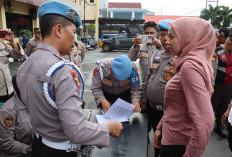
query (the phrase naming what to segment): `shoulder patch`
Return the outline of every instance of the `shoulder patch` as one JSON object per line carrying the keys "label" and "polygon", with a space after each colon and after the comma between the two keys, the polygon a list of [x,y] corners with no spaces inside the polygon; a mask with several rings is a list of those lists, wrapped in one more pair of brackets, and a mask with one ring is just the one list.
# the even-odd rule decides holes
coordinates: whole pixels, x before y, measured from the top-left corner
{"label": "shoulder patch", "polygon": [[139,85],[140,83],[140,81],[137,68],[135,64],[134,64],[132,68],[132,70],[130,78],[130,84],[133,86]]}
{"label": "shoulder patch", "polygon": [[70,70],[70,72],[72,76],[75,83],[80,90],[80,83],[77,77],[77,74],[75,70]]}
{"label": "shoulder patch", "polygon": [[9,128],[14,124],[15,118],[11,116],[7,116],[6,118],[5,116],[4,123],[5,127]]}
{"label": "shoulder patch", "polygon": [[93,73],[94,77],[95,77],[99,76],[99,69],[97,68],[95,68]]}
{"label": "shoulder patch", "polygon": [[169,80],[172,78],[171,74],[167,73],[164,75],[164,79],[168,81]]}

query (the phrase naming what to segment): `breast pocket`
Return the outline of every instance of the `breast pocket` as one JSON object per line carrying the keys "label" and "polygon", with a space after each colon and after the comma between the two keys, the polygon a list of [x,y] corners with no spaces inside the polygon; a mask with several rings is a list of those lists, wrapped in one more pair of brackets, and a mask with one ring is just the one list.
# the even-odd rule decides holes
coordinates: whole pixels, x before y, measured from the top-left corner
{"label": "breast pocket", "polygon": [[148,55],[147,51],[140,51],[140,64],[143,65],[148,65]]}

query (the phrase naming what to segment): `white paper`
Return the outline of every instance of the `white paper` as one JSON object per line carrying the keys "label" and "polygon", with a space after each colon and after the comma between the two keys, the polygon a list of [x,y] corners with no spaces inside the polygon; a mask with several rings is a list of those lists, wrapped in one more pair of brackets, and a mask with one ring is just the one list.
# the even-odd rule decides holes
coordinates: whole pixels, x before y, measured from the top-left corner
{"label": "white paper", "polygon": [[98,123],[104,123],[110,121],[126,122],[129,121],[129,117],[134,113],[133,111],[134,105],[127,102],[119,98],[118,98],[116,102],[113,104],[112,105],[104,115],[96,115],[96,116]]}

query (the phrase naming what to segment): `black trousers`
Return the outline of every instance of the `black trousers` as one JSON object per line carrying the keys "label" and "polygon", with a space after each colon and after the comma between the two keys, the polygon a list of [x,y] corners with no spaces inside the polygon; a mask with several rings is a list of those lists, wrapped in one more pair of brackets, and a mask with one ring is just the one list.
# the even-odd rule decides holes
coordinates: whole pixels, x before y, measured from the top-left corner
{"label": "black trousers", "polygon": [[228,141],[230,150],[232,153],[232,127],[230,123],[228,122],[227,128],[228,130]]}
{"label": "black trousers", "polygon": [[120,94],[115,95],[117,94],[112,94],[106,93],[104,90],[103,93],[107,101],[108,101],[112,104],[111,105],[119,98],[121,98],[121,99],[130,103],[131,103],[131,98],[130,89],[128,89],[128,90]]}
{"label": "black trousers", "polygon": [[225,85],[217,84],[216,82],[214,89],[214,94],[212,96],[211,100],[213,108],[215,114],[216,122],[216,127],[218,128],[222,126],[221,121],[221,119],[223,115],[227,109],[230,102],[231,94],[231,90],[230,85]]}
{"label": "black trousers", "polygon": [[182,157],[184,154],[186,150],[186,147],[181,145],[163,145],[162,144],[160,153],[161,157]]}
{"label": "black trousers", "polygon": [[33,157],[77,157],[77,153],[75,152],[67,152],[64,150],[60,150],[51,148],[47,146],[42,143],[42,139],[43,138],[39,139],[35,136],[33,140],[32,147],[32,151]]}
{"label": "black trousers", "polygon": [[10,95],[0,96],[0,102],[3,102],[4,103],[11,98],[14,94],[13,91]]}
{"label": "black trousers", "polygon": [[[149,122],[148,127],[149,127],[148,129],[150,132],[152,126],[154,133],[156,130],[156,128],[163,115],[163,111],[157,110],[156,110],[153,108],[151,106],[148,102],[147,105],[147,106],[145,110],[143,110],[143,112],[148,114],[148,124]],[[160,153],[160,149],[153,148],[155,149],[155,157],[158,157]]]}

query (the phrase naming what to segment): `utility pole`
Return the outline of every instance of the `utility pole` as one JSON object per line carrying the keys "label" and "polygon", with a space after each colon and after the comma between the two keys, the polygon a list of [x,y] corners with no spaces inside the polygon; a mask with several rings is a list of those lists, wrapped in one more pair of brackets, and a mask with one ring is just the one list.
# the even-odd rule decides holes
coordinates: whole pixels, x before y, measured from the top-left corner
{"label": "utility pole", "polygon": [[216,2],[218,7],[219,0],[206,0],[206,8],[207,10],[208,2]]}

